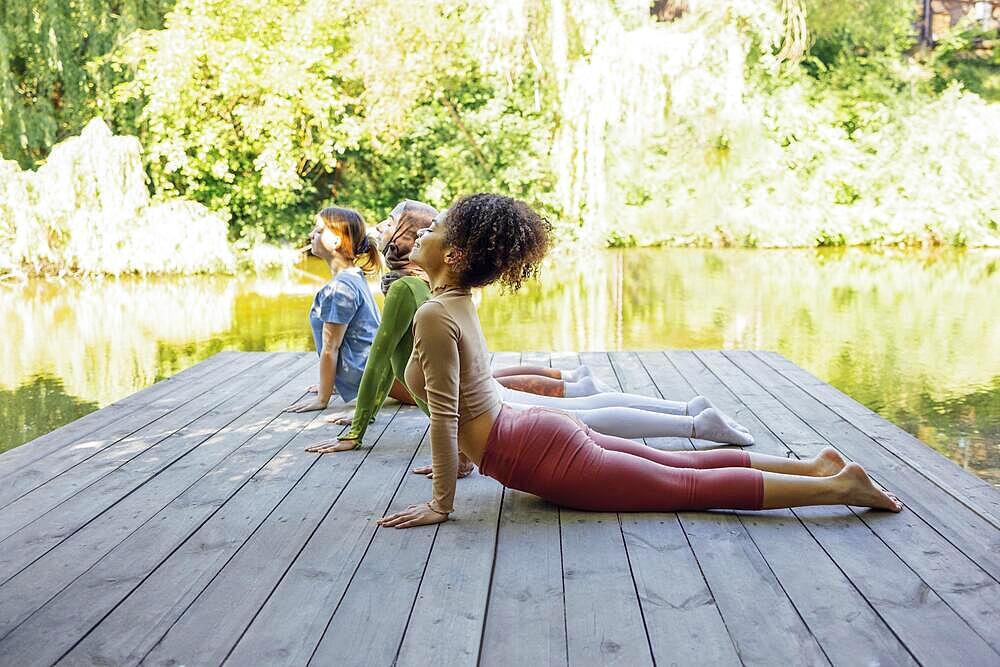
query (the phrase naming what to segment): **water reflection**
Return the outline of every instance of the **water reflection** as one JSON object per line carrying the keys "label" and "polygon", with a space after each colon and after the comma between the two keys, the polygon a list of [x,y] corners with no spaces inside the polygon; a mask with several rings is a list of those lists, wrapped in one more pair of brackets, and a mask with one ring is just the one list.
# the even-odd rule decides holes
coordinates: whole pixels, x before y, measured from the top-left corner
{"label": "water reflection", "polygon": [[[489,343],[494,350],[640,350],[676,348],[773,349],[897,423],[949,457],[995,483],[1000,483],[1000,332],[994,307],[1000,292],[1000,256],[987,252],[883,255],[860,251],[714,251],[665,249],[612,251],[552,258],[540,280],[513,299],[488,289],[481,297],[480,313]],[[254,278],[125,279],[82,283],[41,281],[0,290],[0,311],[7,338],[0,352],[0,449],[17,445],[97,406],[104,405],[222,350],[303,350],[312,345],[304,317],[316,286],[326,279],[322,265],[310,263],[294,274]],[[69,408],[48,409],[58,394]]]}

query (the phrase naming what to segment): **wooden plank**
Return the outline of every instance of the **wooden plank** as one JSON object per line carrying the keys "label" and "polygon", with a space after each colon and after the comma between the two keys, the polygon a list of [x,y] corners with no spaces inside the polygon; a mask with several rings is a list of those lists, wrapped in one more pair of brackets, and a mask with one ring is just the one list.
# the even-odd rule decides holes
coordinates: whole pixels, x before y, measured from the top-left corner
{"label": "wooden plank", "polygon": [[[806,420],[795,416],[794,421],[802,428],[809,428],[824,446],[833,443],[845,456],[862,464],[871,477],[893,491],[905,505],[938,531],[995,579],[1000,579],[1000,530],[916,471],[882,448],[875,445],[871,439],[811,397],[793,387],[777,373],[768,376],[768,385],[781,386],[785,391],[783,395]],[[785,418],[795,413],[752,380],[721,353],[703,353],[702,357],[717,373],[723,373],[733,380],[732,388],[740,393],[749,406],[756,410],[770,410],[781,416],[785,425],[793,420]],[[827,434],[828,438],[819,437],[817,429]]]}
{"label": "wooden plank", "polygon": [[[769,512],[767,516],[784,517],[787,535],[776,545],[764,544],[770,537],[764,536],[759,522],[733,513],[708,528],[727,543],[725,548],[746,556],[732,556],[740,569],[740,576],[728,577],[721,565],[717,569],[707,563],[716,557],[709,543],[705,554],[692,543],[719,604],[743,660],[750,662],[761,660],[799,660],[793,656],[823,651],[822,659],[841,664],[880,659],[888,656],[901,664],[907,664],[907,652],[862,597],[853,590],[850,582],[814,542],[809,534],[790,512]],[[786,427],[763,423],[716,377],[692,353],[672,352],[663,361],[674,364],[689,380],[693,390],[710,398],[721,410],[739,415],[755,434],[755,444],[751,451],[778,456],[788,456],[788,446],[775,436],[774,430]],[[751,605],[743,606],[739,584],[746,580],[759,590],[745,596],[751,598],[772,596],[779,601],[778,612],[787,629],[775,632],[775,626],[768,625]],[[827,578],[814,581],[800,575],[802,560],[795,550],[781,547],[793,543],[815,556],[809,567],[824,573]],[[851,636],[852,628],[859,628],[858,636],[845,644],[841,634]],[[685,528],[705,529],[701,524],[688,523],[686,513],[682,518]],[[652,370],[657,355],[651,355],[646,367]],[[813,636],[807,641],[803,629]],[[771,603],[759,607],[771,609]]]}
{"label": "wooden plank", "polygon": [[[180,406],[198,399],[213,387],[228,381],[234,376],[244,373],[252,366],[263,361],[263,356],[249,355],[245,357],[228,357],[225,365],[211,364],[208,372],[192,377],[189,381],[182,383],[174,382],[164,386],[173,389],[168,394],[160,396],[144,407],[133,405],[134,410],[120,418],[112,418],[102,427],[95,427],[85,435],[75,439],[70,437],[72,432],[68,430],[66,439],[48,442],[58,446],[58,456],[42,455],[16,468],[0,481],[0,508],[4,507],[27,493],[104,450],[139,430],[155,422]],[[0,473],[6,472],[6,465],[0,461]],[[109,415],[119,415],[122,410],[112,410]]]}
{"label": "wooden plank", "polygon": [[[686,392],[677,393],[670,395],[661,391],[643,366],[638,356],[633,353],[616,352],[609,355],[612,366],[619,380],[622,391],[629,393],[681,401],[688,401],[691,396],[685,396],[681,398]],[[717,443],[678,437],[641,438],[642,443],[664,450],[677,451],[690,450],[693,444],[698,448],[712,448],[719,447]]]}
{"label": "wooden plank", "polygon": [[[388,437],[384,436],[351,479],[328,514],[322,521],[226,659],[234,664],[305,664],[318,644],[336,605],[369,545],[376,527],[374,520],[383,515],[404,476],[409,474],[409,465],[424,432],[425,417],[405,410],[393,420]],[[210,619],[229,613],[232,601],[218,600],[223,605],[211,610]],[[191,658],[191,662],[209,661],[203,648]],[[347,465],[347,461],[338,455],[324,457],[332,460],[330,465]],[[217,654],[215,646],[206,649],[213,655]],[[209,641],[218,644],[218,637],[212,636]],[[179,641],[187,643],[188,637],[178,637]],[[188,646],[180,654],[190,655]],[[181,661],[176,654],[169,658]]]}
{"label": "wooden plank", "polygon": [[856,587],[876,609],[880,616],[922,665],[1000,665],[1000,656],[977,634],[923,581],[914,573],[870,530],[859,530],[850,509],[842,507],[800,508],[796,513]]}
{"label": "wooden plank", "polygon": [[[492,573],[503,487],[494,480],[476,472],[462,482],[461,495],[456,497],[456,510],[448,521],[437,526],[437,532],[401,643],[396,665],[475,665],[478,659]],[[491,356],[491,366],[494,370],[521,364],[520,353],[498,353]]]}
{"label": "wooden plank", "polygon": [[[568,660],[570,664],[610,664],[633,665],[652,664],[652,654],[619,519],[615,513],[583,512],[561,508],[560,515],[564,576]],[[581,353],[580,360],[591,368],[595,375],[612,387],[621,387],[606,353]]]}
{"label": "wooden plank", "polygon": [[[773,510],[759,513],[742,512],[740,520],[782,587],[832,663],[846,665],[875,664],[914,665],[918,664],[907,648],[895,635],[824,549],[804,527],[794,513],[788,510]],[[853,517],[844,515],[845,522],[854,522]],[[859,525],[853,531],[865,533]]]}
{"label": "wooden plank", "polygon": [[[162,466],[159,452],[185,438],[199,421],[206,419],[214,409],[253,387],[284,361],[275,357],[249,369],[232,383],[212,388],[196,400],[190,401],[58,476],[35,488],[0,510],[0,540],[8,540],[12,535],[84,490],[113,473],[133,469],[152,459],[154,463],[154,471]],[[0,573],[0,582],[7,578]]]}
{"label": "wooden plank", "polygon": [[1000,489],[963,469],[953,462],[935,452],[924,443],[835,388],[813,376],[776,352],[759,352],[756,356],[787,379],[792,382],[911,467],[978,513],[995,526],[1000,527]]}
{"label": "wooden plank", "polygon": [[740,661],[712,593],[706,582],[683,529],[675,513],[653,515],[621,514],[627,550],[654,658],[657,664],[680,665],[738,665]]}
{"label": "wooden plank", "polygon": [[506,488],[503,499],[494,569],[480,655],[480,664],[488,666],[523,665],[567,665],[566,627],[559,517],[558,508],[535,496]]}
{"label": "wooden plank", "polygon": [[[396,658],[437,530],[438,529],[375,530],[373,540],[335,609],[326,630],[309,663],[320,665],[391,665]],[[388,511],[393,512],[427,500],[430,485],[426,478],[412,474],[406,476]],[[430,460],[429,438],[425,437],[414,462]]]}
{"label": "wooden plank", "polygon": [[[176,461],[197,448],[199,444],[216,434],[219,428],[236,419],[258,399],[253,394],[232,397],[216,414],[210,413],[195,422],[188,428],[180,431],[155,450],[133,460],[98,483],[92,485],[41,516],[0,542],[0,585],[29,564],[69,537]],[[6,515],[20,502],[12,505],[0,513],[0,524],[13,522]],[[281,361],[277,357],[274,362],[267,362],[261,366],[261,372],[276,370],[267,365]],[[263,378],[250,375],[247,382],[260,384]],[[34,493],[25,499],[34,498]]]}
{"label": "wooden plank", "polygon": [[[681,396],[688,393],[705,396],[715,404],[717,408],[734,418],[751,431],[756,441],[762,438],[769,438],[768,442],[772,445],[778,443],[780,449],[768,453],[786,456],[790,455],[790,451],[782,445],[759,419],[702,364],[690,352],[674,351],[666,352],[643,352],[636,355],[657,386],[664,382],[663,392],[669,391]],[[694,439],[693,443],[700,443],[701,448],[717,448],[719,444]],[[757,451],[761,443],[756,442],[754,446],[747,451]]]}
{"label": "wooden plank", "polygon": [[739,401],[748,407],[768,429],[783,444],[782,448],[800,458],[812,458],[830,443],[780,402],[774,401],[766,389],[750,379],[729,364],[721,352],[711,351],[695,351],[694,356],[734,394],[739,395]]}
{"label": "wooden plank", "polygon": [[[1000,647],[1000,585],[991,577],[915,513],[905,511],[900,515],[884,515],[865,513],[861,518],[901,559],[981,636],[996,650]],[[728,357],[746,373],[768,388],[775,397],[801,413],[810,415],[810,423],[820,434],[838,444],[852,428],[844,426],[836,415],[804,393],[800,388],[777,375],[775,370],[750,353],[726,353]]]}
{"label": "wooden plank", "polygon": [[[530,494],[505,488],[497,535],[497,543],[479,660],[481,665],[566,665],[567,650],[562,572],[562,560],[558,508]],[[522,354],[521,363],[549,367],[551,359],[547,353]],[[571,367],[578,365],[574,354]]]}
{"label": "wooden plank", "polygon": [[455,512],[450,520],[437,526],[437,534],[432,546],[409,621],[400,644],[396,665],[475,665],[477,661],[490,583],[498,519],[503,488],[494,479],[475,473],[462,481]]}
{"label": "wooden plank", "polygon": [[[293,399],[300,396],[315,360],[301,357],[290,368],[275,374],[262,388],[267,392],[264,400],[222,428],[181,462],[114,504],[97,519],[86,524],[0,586],[0,636],[10,633],[2,645],[17,646],[20,641],[29,642],[48,627],[84,624],[108,611],[97,600],[120,594],[119,586],[133,587],[144,575],[124,576],[132,568],[142,568],[167,556],[178,538],[188,534],[273,455],[276,448],[273,438],[253,438]],[[120,545],[130,544],[110,558],[111,565],[91,567]],[[46,651],[66,650],[72,646],[49,641]],[[286,383],[275,394],[269,393],[275,382]],[[72,631],[62,634],[62,641],[75,641]],[[31,614],[33,622],[21,624]],[[245,451],[242,444],[252,443]],[[208,474],[218,465],[216,474]]]}
{"label": "wooden plank", "polygon": [[[686,664],[694,662],[709,664],[739,664],[739,658],[714,598],[676,513],[622,513],[621,518],[626,548],[654,659],[663,664]],[[664,396],[665,390],[660,390],[638,355],[630,353],[611,353],[610,358],[624,389],[630,392]],[[693,396],[691,388],[677,371],[660,354],[658,375],[671,382],[670,389],[678,396]],[[671,450],[691,450],[694,441],[686,438],[665,438]]]}
{"label": "wooden plank", "polygon": [[550,366],[562,370],[572,370],[576,368],[580,365],[579,356],[576,352],[552,352],[550,355]]}
{"label": "wooden plank", "polygon": [[562,541],[569,664],[620,665],[637,665],[652,664],[651,649],[629,564],[618,516],[613,513],[583,512],[562,508],[560,514]]}
{"label": "wooden plank", "polygon": [[[654,384],[665,398],[680,401],[688,401],[698,395],[693,388],[684,378],[672,363],[667,360],[663,352],[634,352],[627,354],[636,358],[653,380]],[[736,401],[730,405],[728,410],[723,410],[732,418],[745,426],[753,417],[751,411],[740,402]],[[711,448],[719,448],[719,443],[695,439],[691,440],[696,449]]]}
{"label": "wooden plank", "polygon": [[[371,446],[321,457],[213,580],[168,628],[159,631],[152,648],[145,656],[142,664],[157,665],[199,664],[221,664],[267,602],[278,615],[290,609],[291,620],[308,619],[309,625],[323,623],[301,649],[305,657],[295,660],[284,644],[277,646],[268,660],[254,664],[305,664],[335,606],[327,603],[326,586],[334,586],[336,577],[354,570],[351,547],[359,541],[358,530],[367,528],[381,508],[377,504],[384,488],[405,475],[413,451],[426,429],[426,419],[416,407],[402,407],[394,414],[382,409],[368,432],[375,437]],[[305,622],[297,630],[290,624],[285,639],[292,643],[306,628]],[[299,599],[284,592],[296,585],[307,593]],[[344,496],[346,488],[357,483],[357,489]]]}
{"label": "wooden plank", "polygon": [[[797,508],[794,513],[801,518],[814,537],[898,639],[918,661],[930,664],[946,664],[971,657],[985,658],[993,650],[956,614],[874,535],[870,529],[845,507]],[[733,391],[746,398],[749,405],[773,432],[794,433],[802,428],[790,423],[801,419],[770,396],[748,386],[754,381],[719,352],[699,352],[698,357]],[[960,650],[936,647],[920,635],[933,626],[950,637],[960,638],[963,645]],[[847,658],[856,663],[863,656],[877,655],[878,646],[863,648],[864,634],[857,634],[852,641]],[[821,639],[830,634],[834,636],[823,645],[831,652],[843,648],[837,641],[836,633],[817,624],[817,634]],[[792,571],[801,563],[794,551],[788,554],[789,565],[782,569],[782,581],[795,581]],[[844,589],[840,595],[826,597],[824,604],[843,605],[847,615],[857,604],[845,604],[849,589]],[[848,542],[866,549],[856,554],[844,554],[838,542]],[[820,517],[832,531],[818,532],[806,517]],[[877,572],[879,577],[893,585],[872,582],[868,572]],[[773,538],[765,533],[759,539],[759,544]],[[786,442],[786,446],[796,448],[798,444]],[[898,609],[906,609],[908,613],[900,614]],[[815,436],[808,436],[811,444]],[[871,625],[866,621],[860,627]],[[885,646],[891,641],[887,636]]]}
{"label": "wooden plank", "polygon": [[[281,440],[283,448],[232,496],[151,574],[128,560],[131,553],[163,552],[162,546],[136,543],[137,532],[119,547],[124,563],[114,563],[109,555],[94,569],[115,571],[129,579],[148,576],[60,661],[65,664],[137,664],[262,524],[321,458],[302,451],[306,446],[328,436],[330,429],[318,413],[282,413],[255,440]],[[368,431],[375,439],[383,431],[395,409],[388,407]],[[233,477],[221,467],[210,475],[231,485]],[[200,507],[204,504],[187,492],[178,500]],[[166,524],[175,510],[168,506],[160,519]],[[313,490],[325,494],[332,487],[312,485]],[[112,600],[105,587],[100,593],[102,600]],[[295,383],[301,393],[302,383]],[[157,525],[156,518],[147,525]]]}
{"label": "wooden plank", "polygon": [[492,369],[497,370],[514,366],[520,365],[521,355],[517,352],[497,352],[492,355],[491,359]]}
{"label": "wooden plank", "polygon": [[550,354],[546,352],[521,352],[520,364],[525,366],[550,367]]}
{"label": "wooden plank", "polygon": [[809,665],[828,664],[828,659],[737,516],[732,513],[714,512],[710,513],[684,513],[680,515],[684,529],[742,661],[747,664],[769,664]]}
{"label": "wooden plank", "polygon": [[[20,469],[56,452],[64,450],[68,445],[85,438],[92,438],[95,432],[138,410],[146,411],[159,398],[173,394],[181,387],[236,361],[241,353],[231,352],[220,352],[210,358],[158,382],[32,440],[0,454],[0,482],[12,477]],[[264,359],[262,355],[255,355],[257,363]]]}
{"label": "wooden plank", "polygon": [[[59,659],[118,605],[211,517],[219,517],[224,523],[228,515],[235,522],[254,522],[255,507],[246,504],[249,499],[275,503],[303,472],[290,464],[288,455],[274,457],[316,415],[282,414],[279,410],[303,394],[304,383],[315,373],[313,360],[302,360],[297,374],[253,410],[265,414],[272,428],[257,431],[246,443],[168,503],[113,548],[101,543],[108,526],[92,524],[24,572],[30,577],[69,580],[68,584],[0,642],[11,656],[31,652],[31,659],[50,664]],[[157,607],[172,595],[182,594],[197,576],[197,567],[180,571],[162,597],[151,600],[153,613],[166,611]],[[213,542],[196,541],[193,547],[200,558],[209,559],[232,547],[216,532]],[[159,493],[136,505],[161,504]],[[18,596],[23,605],[36,592],[34,588],[25,596]],[[53,626],[61,628],[57,636],[46,638]],[[149,631],[151,627],[131,626],[132,631]],[[38,564],[50,565],[44,574],[38,572]],[[205,446],[221,449],[219,440]]]}

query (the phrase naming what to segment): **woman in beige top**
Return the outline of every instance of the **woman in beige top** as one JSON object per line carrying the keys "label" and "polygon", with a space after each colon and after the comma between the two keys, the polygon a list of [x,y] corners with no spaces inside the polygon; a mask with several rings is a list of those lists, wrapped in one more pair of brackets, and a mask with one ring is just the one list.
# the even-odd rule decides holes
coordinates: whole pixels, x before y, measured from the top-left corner
{"label": "woman in beige top", "polygon": [[522,410],[503,403],[490,373],[489,355],[469,290],[496,282],[514,291],[535,272],[548,247],[548,225],[524,203],[500,195],[480,194],[461,199],[418,236],[410,257],[426,271],[434,295],[417,310],[413,325],[414,348],[405,372],[406,385],[429,405],[433,479],[432,500],[379,519],[380,525],[401,528],[444,522],[453,510],[459,452],[466,454],[486,474],[506,485],[576,509],[604,511],[672,511],[688,509],[764,509],[826,504],[847,504],[900,512],[900,501],[876,487],[859,464],[845,462],[835,449],[827,448],[811,460],[798,460],[734,450],[666,452],[631,441],[597,433],[565,412],[539,406]]}

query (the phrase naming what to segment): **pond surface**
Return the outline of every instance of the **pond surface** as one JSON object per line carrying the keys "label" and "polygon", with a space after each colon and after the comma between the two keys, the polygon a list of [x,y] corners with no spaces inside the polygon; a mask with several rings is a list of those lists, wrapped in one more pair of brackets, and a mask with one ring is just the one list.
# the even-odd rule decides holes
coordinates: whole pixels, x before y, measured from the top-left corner
{"label": "pond surface", "polygon": [[[939,452],[997,486],[1000,479],[1000,253],[986,251],[879,254],[858,250],[792,251],[631,249],[552,258],[540,281],[509,297],[489,289],[481,295],[480,314],[489,345],[495,350],[655,350],[679,348],[775,350],[920,438]],[[0,288],[0,317],[4,330],[0,359],[0,450],[9,449],[224,350],[308,350],[313,345],[305,317],[315,289],[329,277],[324,266],[311,261],[293,273],[267,277],[213,277],[62,281],[42,280]]]}

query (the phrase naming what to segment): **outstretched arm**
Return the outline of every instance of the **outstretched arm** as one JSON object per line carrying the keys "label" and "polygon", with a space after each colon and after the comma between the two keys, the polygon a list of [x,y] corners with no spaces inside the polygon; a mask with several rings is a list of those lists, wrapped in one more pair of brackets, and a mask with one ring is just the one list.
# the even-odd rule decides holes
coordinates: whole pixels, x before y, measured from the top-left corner
{"label": "outstretched arm", "polygon": [[327,322],[323,323],[322,339],[323,346],[320,354],[319,365],[320,379],[317,398],[290,407],[285,411],[296,412],[304,412],[322,410],[326,408],[334,391],[337,361],[339,356],[339,349],[346,331],[347,324],[337,324]]}
{"label": "outstretched arm", "polygon": [[[342,444],[335,451],[353,448],[360,443],[369,424],[386,399],[394,379],[391,358],[393,352],[411,326],[417,304],[412,292],[398,280],[389,290],[384,304],[381,323],[371,346],[359,389],[355,411],[351,421],[351,429],[337,438]],[[334,419],[332,423],[345,423],[339,419]]]}
{"label": "outstretched arm", "polygon": [[453,508],[458,467],[458,449],[459,359],[458,344],[460,333],[457,325],[441,304],[432,301],[426,303],[418,310],[414,319],[414,348],[423,371],[430,417],[429,433],[432,453],[433,493],[429,502],[383,518],[379,523],[386,526],[407,527],[445,521]]}

